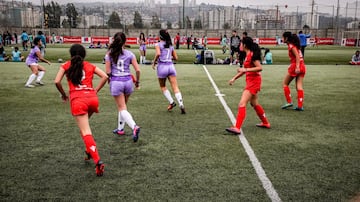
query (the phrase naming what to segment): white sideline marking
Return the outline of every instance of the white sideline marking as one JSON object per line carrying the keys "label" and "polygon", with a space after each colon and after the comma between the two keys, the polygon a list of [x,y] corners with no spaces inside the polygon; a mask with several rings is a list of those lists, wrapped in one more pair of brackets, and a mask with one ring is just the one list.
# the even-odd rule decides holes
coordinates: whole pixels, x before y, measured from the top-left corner
{"label": "white sideline marking", "polygon": [[[274,188],[271,182],[267,176],[265,172],[251,147],[248,142],[241,128],[241,135],[239,135],[239,139],[249,158],[266,192],[272,202],[281,202],[281,200],[277,192]],[[234,126],[236,122],[236,120],[231,110],[224,99],[223,96],[217,96],[222,104],[231,121]],[[216,93],[215,95],[222,95],[219,90],[212,77],[207,69],[205,65],[203,65],[203,67]]]}

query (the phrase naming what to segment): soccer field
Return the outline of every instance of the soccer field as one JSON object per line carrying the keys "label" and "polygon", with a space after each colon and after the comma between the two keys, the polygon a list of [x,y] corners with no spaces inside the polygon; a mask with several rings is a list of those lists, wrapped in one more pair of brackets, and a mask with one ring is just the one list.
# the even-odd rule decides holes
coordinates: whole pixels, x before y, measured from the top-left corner
{"label": "soccer field", "polygon": [[[141,129],[139,141],[133,144],[130,128],[126,128],[126,136],[118,137],[111,134],[117,123],[117,113],[114,101],[109,92],[108,85],[99,93],[100,113],[93,116],[90,123],[102,159],[106,165],[104,177],[96,177],[93,162],[84,162],[84,146],[74,120],[70,114],[69,103],[62,103],[53,81],[60,63],[54,63],[50,66],[43,64],[48,70],[44,78],[45,86],[29,89],[23,87],[30,73],[23,63],[0,62],[0,123],[2,132],[0,138],[1,162],[1,201],[136,201],[277,201],[351,201],[360,195],[360,117],[360,68],[347,65],[308,65],[304,83],[305,94],[304,111],[282,110],[281,106],[285,101],[282,90],[282,80],[287,70],[287,65],[276,65],[264,66],[262,88],[259,99],[272,125],[270,130],[254,127],[259,121],[252,107],[247,105],[247,116],[242,129],[245,135],[241,137],[228,134],[224,129],[232,125],[231,118],[224,107],[224,102],[235,116],[246,77],[238,79],[232,87],[226,83],[236,73],[236,66],[214,65],[176,64],[179,86],[183,96],[187,114],[182,116],[178,107],[172,112],[167,111],[167,102],[160,91],[155,72],[149,65],[141,65],[141,89],[133,93],[128,104],[128,109]],[[294,100],[297,96],[293,82],[291,88]],[[254,156],[247,154],[249,148],[254,152]],[[243,144],[244,139],[249,143],[248,148]],[[259,166],[265,173],[258,173]],[[278,50],[286,56],[286,50]],[[66,48],[58,51],[68,53]],[[105,65],[97,63],[103,70]],[[253,162],[255,156],[259,164]],[[213,78],[213,85],[208,77]]]}

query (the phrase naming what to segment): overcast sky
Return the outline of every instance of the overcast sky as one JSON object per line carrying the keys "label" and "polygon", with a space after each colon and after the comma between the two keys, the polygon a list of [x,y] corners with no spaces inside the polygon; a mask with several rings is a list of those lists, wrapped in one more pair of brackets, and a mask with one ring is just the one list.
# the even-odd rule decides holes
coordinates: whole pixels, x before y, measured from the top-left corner
{"label": "overcast sky", "polygon": [[[298,9],[301,11],[310,12],[311,8],[311,4],[312,0],[206,0],[208,1],[202,0],[196,0],[196,4],[205,3],[228,6],[235,5],[233,6],[250,7],[269,8],[274,7],[278,4],[280,11],[295,11]],[[332,13],[336,11],[338,0],[314,0],[319,12],[325,12]],[[143,2],[146,0],[80,0],[76,1],[72,0],[53,0],[61,4],[72,2],[109,2],[113,3],[122,2]],[[349,6],[349,10],[355,10],[355,4],[356,0],[339,0],[341,8],[345,10],[346,6],[346,3],[353,3],[352,6]],[[155,2],[161,2],[165,4],[166,0],[155,0]],[[171,3],[178,3],[180,0],[171,0]],[[40,4],[40,0],[33,0],[34,3]],[[360,1],[358,0],[358,10],[360,10]],[[51,0],[45,0],[45,4],[51,2]],[[287,8],[284,7],[287,5]]]}

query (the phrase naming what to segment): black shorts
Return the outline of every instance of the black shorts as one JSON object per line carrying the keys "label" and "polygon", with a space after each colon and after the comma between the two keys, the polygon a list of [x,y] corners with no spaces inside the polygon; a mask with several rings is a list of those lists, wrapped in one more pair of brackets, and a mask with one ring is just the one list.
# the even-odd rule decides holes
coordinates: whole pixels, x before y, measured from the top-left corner
{"label": "black shorts", "polygon": [[231,46],[231,55],[233,56],[235,52],[239,53],[240,51],[239,47],[237,47]]}

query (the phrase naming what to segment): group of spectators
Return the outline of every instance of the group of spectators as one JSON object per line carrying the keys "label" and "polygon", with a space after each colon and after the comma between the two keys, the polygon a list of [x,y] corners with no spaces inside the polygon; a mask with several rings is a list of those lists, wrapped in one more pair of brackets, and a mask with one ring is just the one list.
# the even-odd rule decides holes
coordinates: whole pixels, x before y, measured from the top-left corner
{"label": "group of spectators", "polygon": [[[18,37],[16,33],[14,33],[14,37],[12,37],[8,30],[2,35],[0,35],[0,62],[3,61],[9,61],[20,62],[24,61],[24,57],[21,52],[17,46],[11,48],[13,49],[10,55],[7,55],[5,51],[4,46],[8,46],[12,44],[13,40],[16,46],[18,43]],[[32,47],[33,45],[33,41],[34,37],[31,33],[29,34],[24,30],[20,36],[22,47],[23,47],[23,51],[28,51],[28,46]],[[46,42],[46,37],[42,31],[39,31],[36,37],[39,37],[43,43],[43,47],[42,47],[41,51],[44,56],[45,52]]]}

